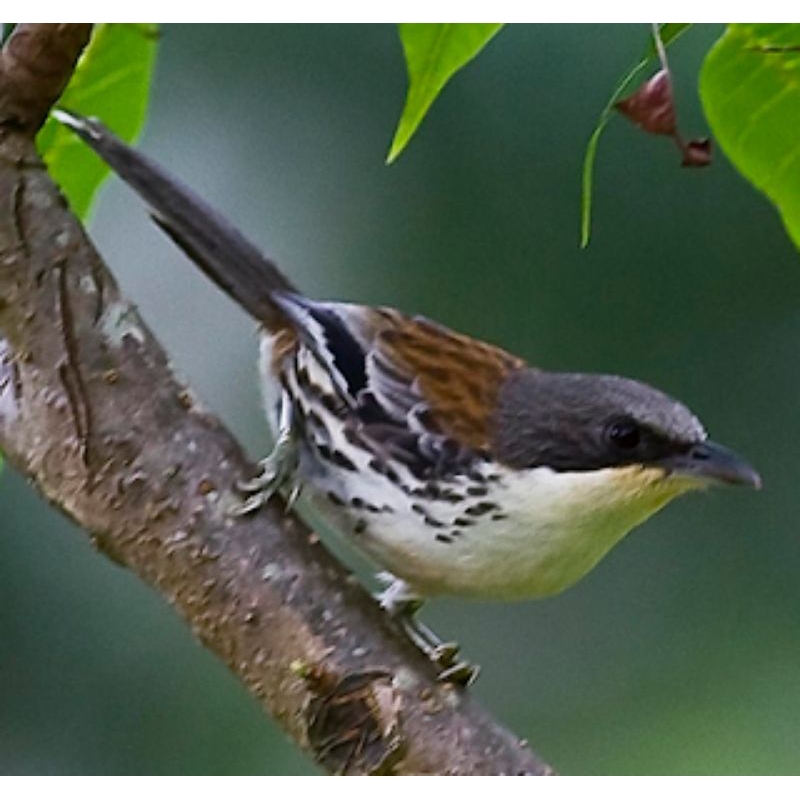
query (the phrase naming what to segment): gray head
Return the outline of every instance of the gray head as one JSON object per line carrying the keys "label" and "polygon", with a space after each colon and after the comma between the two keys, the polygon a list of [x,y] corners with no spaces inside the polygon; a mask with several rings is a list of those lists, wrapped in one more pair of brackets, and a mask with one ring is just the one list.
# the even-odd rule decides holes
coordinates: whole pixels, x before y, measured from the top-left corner
{"label": "gray head", "polygon": [[516,469],[546,466],[557,471],[585,471],[636,464],[661,467],[668,473],[686,474],[699,479],[760,486],[760,477],[746,462],[734,453],[709,441],[701,423],[682,403],[643,383],[616,376],[543,372],[533,369],[523,369],[510,374],[500,391],[493,421],[493,454],[498,460]]}

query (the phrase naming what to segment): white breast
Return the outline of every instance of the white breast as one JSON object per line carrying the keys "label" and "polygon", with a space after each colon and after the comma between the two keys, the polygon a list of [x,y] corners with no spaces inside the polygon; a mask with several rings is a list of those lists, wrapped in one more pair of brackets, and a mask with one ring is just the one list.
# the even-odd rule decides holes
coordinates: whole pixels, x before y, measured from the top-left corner
{"label": "white breast", "polygon": [[[340,526],[358,526],[358,532],[350,531],[359,545],[379,563],[425,595],[444,594],[504,599],[548,596],[564,590],[586,574],[623,536],[687,488],[664,478],[662,471],[633,468],[604,469],[590,473],[557,473],[546,467],[522,472],[499,471],[490,498],[471,498],[455,503],[432,501],[428,517],[446,525],[432,528],[414,508],[414,500],[387,482],[348,480],[347,476],[329,476],[339,491],[359,493],[373,502],[391,505],[395,513],[369,513],[361,509],[356,513],[332,505],[322,493],[316,492],[316,504],[327,517],[339,520]],[[467,511],[490,501],[499,508],[471,517]],[[457,479],[448,484],[456,493],[467,484]],[[473,525],[458,527],[454,520],[474,519]]]}

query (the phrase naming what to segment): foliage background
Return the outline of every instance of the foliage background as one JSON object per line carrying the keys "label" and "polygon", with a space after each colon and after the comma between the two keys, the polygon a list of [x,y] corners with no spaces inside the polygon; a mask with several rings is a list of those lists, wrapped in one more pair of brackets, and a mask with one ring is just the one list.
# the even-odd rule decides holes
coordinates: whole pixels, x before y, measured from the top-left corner
{"label": "foliage background", "polygon": [[[474,692],[564,773],[797,772],[800,730],[798,477],[800,297],[798,258],[772,208],[719,157],[709,171],[682,171],[670,143],[641,135],[623,120],[613,120],[599,147],[593,241],[588,251],[577,250],[582,149],[611,88],[647,42],[646,26],[510,26],[444,92],[407,151],[391,169],[382,164],[404,98],[405,74],[394,27],[185,26],[164,29],[144,147],[224,209],[314,296],[397,305],[498,343],[547,368],[616,372],[644,379],[684,399],[705,421],[714,437],[748,455],[765,477],[761,494],[722,490],[680,501],[625,541],[581,584],[558,598],[514,606],[436,601],[426,617],[485,668]],[[93,552],[85,537],[41,501],[10,469],[0,478],[0,773],[313,772],[216,659],[202,649],[168,607],[133,577]],[[175,366],[259,456],[266,447],[254,369],[256,343],[251,324],[180,257],[116,181],[104,189],[91,227],[101,251],[174,358]],[[695,89],[701,58],[722,28],[700,26],[671,49],[682,128],[690,135],[705,132]]]}

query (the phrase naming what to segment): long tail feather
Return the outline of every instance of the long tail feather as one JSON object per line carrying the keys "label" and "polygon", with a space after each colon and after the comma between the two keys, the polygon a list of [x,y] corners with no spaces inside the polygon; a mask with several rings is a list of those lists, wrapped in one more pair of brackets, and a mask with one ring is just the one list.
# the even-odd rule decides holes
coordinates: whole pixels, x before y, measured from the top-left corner
{"label": "long tail feather", "polygon": [[148,205],[154,220],[199,267],[246,311],[269,328],[282,326],[286,320],[272,299],[273,292],[295,292],[291,284],[272,261],[267,258],[231,224],[190,188],[148,158],[120,140],[99,122],[64,110],[55,110],[52,115],[82,138]]}

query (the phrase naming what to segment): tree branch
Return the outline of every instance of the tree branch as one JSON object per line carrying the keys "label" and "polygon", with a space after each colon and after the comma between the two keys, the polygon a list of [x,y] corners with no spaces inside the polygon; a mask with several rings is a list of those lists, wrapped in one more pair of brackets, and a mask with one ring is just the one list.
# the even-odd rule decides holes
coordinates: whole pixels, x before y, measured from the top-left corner
{"label": "tree branch", "polygon": [[128,303],[36,155],[32,137],[67,80],[90,31],[83,25],[19,25],[0,57],[0,443],[9,461],[32,479],[44,496],[83,527],[101,552],[130,569],[167,598],[206,646],[216,652],[293,738],[322,768],[349,773],[444,774],[549,773],[549,768],[460,689],[437,683],[426,659],[399,634],[368,595],[320,545],[316,536],[276,501],[253,518],[236,518],[227,513],[237,498],[232,488],[237,478],[253,472],[233,438],[172,375],[166,355],[132,305]]}

